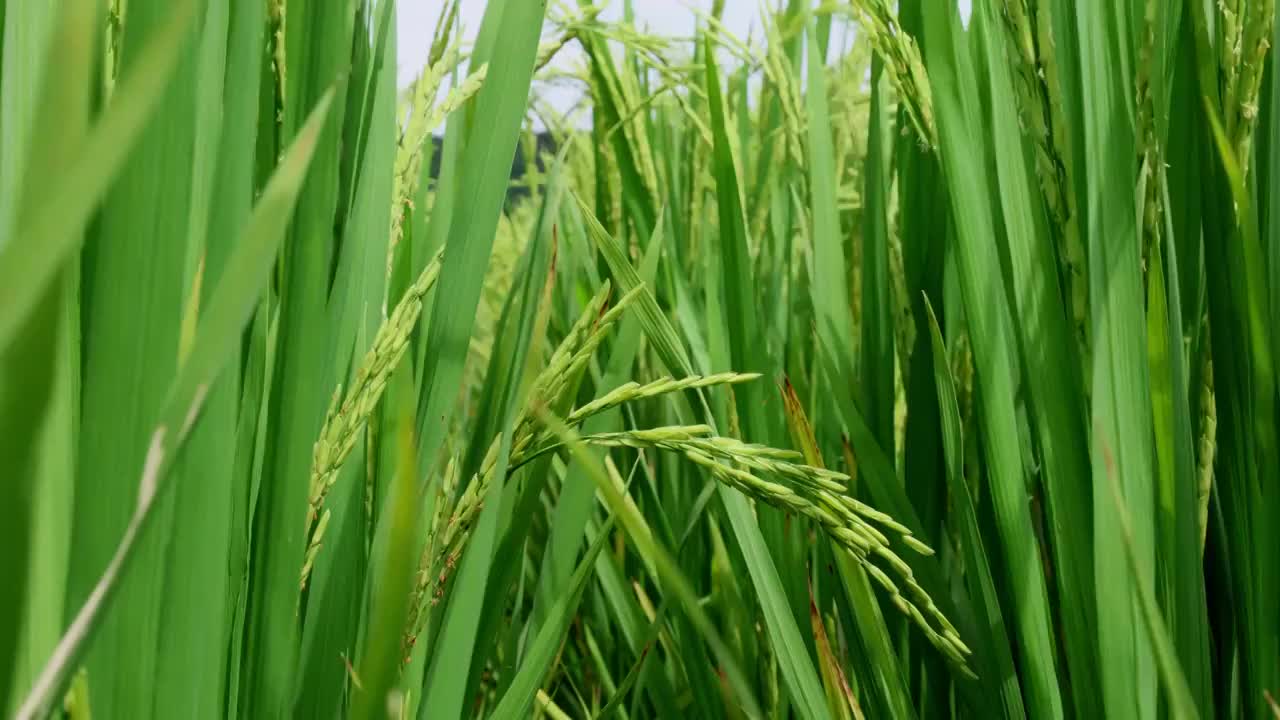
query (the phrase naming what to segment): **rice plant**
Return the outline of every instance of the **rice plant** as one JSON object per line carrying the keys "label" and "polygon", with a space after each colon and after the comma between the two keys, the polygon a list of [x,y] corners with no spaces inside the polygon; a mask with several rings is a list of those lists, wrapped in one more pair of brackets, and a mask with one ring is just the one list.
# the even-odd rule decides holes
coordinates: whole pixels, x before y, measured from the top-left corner
{"label": "rice plant", "polygon": [[[691,3],[692,36],[662,37],[598,2],[490,1],[473,42],[463,39],[457,0],[443,2],[433,28],[398,28],[394,0],[0,0],[0,713],[14,718],[859,718],[1280,718],[1280,452],[1276,356],[1280,355],[1280,123],[1275,0],[971,0],[791,0],[760,3],[761,32],[737,38],[722,19],[748,2]],[[429,61],[409,87],[397,86],[396,43],[425,37]],[[543,100],[549,82],[579,88],[584,101],[566,116]]]}

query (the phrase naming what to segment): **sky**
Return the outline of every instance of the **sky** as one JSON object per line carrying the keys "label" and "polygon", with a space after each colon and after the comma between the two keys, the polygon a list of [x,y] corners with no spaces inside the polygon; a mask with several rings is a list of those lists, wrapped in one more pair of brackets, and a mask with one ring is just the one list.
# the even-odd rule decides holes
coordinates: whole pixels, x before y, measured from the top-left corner
{"label": "sky", "polygon": [[[397,0],[397,72],[399,85],[404,88],[418,75],[426,61],[436,20],[447,0]],[[658,35],[691,37],[695,28],[696,15],[690,8],[710,9],[713,0],[632,0],[637,26]],[[725,0],[724,24],[738,37],[746,38],[753,24],[759,33],[759,0]],[[583,98],[583,89],[573,84],[535,83],[534,93],[559,112],[568,113]],[[487,0],[461,0],[459,14],[465,41],[472,41],[480,25]],[[575,43],[571,43],[556,54],[552,65],[567,69],[580,63],[583,53]],[[623,0],[610,0],[600,16],[605,19],[621,19],[623,12]],[[577,124],[585,128],[590,120],[584,115],[577,115]],[[534,126],[540,128],[542,124],[535,117]]]}
{"label": "sky", "polygon": [[[424,65],[429,49],[432,31],[445,0],[398,0],[398,75],[402,85],[411,80]],[[707,11],[711,6],[711,0],[635,0],[634,5],[637,24],[659,35],[692,35],[696,15],[688,8],[697,6]],[[759,5],[758,0],[726,0],[725,25],[739,37],[745,37],[753,21],[758,29]],[[466,39],[472,39],[480,24],[487,0],[461,0],[460,17]],[[615,19],[622,17],[623,0],[612,0],[601,17]],[[572,62],[572,55],[563,59],[556,62]]]}
{"label": "sky", "polygon": [[[399,83],[402,87],[411,82],[425,64],[436,20],[447,0],[398,0],[397,68]],[[694,30],[696,17],[691,8],[710,9],[713,0],[632,0],[637,25],[655,34],[669,36],[691,36]],[[754,37],[759,37],[761,0],[725,0],[724,25],[738,37],[746,39],[754,28]],[[461,0],[459,15],[466,41],[473,39],[483,16],[486,0]],[[566,112],[581,96],[580,90],[560,87],[536,87],[535,92],[561,112]],[[563,67],[577,63],[582,53],[572,42],[558,54],[552,62]],[[622,17],[623,0],[611,0],[602,14],[602,18],[615,19]],[[957,0],[963,18],[967,21],[971,0]],[[769,5],[777,4],[770,0]]]}

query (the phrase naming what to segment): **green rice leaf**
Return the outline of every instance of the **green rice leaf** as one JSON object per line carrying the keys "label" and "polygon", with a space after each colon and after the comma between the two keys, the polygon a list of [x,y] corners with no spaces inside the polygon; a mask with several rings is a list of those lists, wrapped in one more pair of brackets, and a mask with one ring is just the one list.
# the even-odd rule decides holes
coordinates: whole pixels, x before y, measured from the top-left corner
{"label": "green rice leaf", "polygon": [[[76,159],[59,178],[48,177],[27,186],[25,191],[30,197],[17,219],[14,237],[20,239],[0,245],[0,343],[0,349],[9,345],[21,322],[70,255],[84,240],[79,232],[124,163],[161,97],[180,59],[186,32],[191,23],[195,3],[191,0],[180,1],[139,54],[136,72],[126,73],[107,108],[83,139],[57,138],[69,150],[76,148]],[[74,89],[78,81],[50,78],[52,88]],[[74,10],[73,21],[87,25],[92,14]],[[75,62],[60,58],[49,67],[73,67]],[[49,112],[60,112],[50,105]]]}
{"label": "green rice leaf", "polygon": [[629,502],[623,492],[608,476],[602,464],[577,437],[575,432],[549,417],[543,417],[553,432],[562,439],[596,485],[597,490],[627,533],[639,553],[663,583],[666,591],[675,594],[689,618],[713,652],[741,710],[749,718],[763,718],[762,714],[744,675],[700,604],[692,587],[673,556],[655,540],[650,529],[633,502]]}
{"label": "green rice leaf", "polygon": [[1011,645],[996,589],[994,578],[984,545],[973,500],[963,473],[963,434],[953,377],[948,361],[948,352],[931,305],[926,301],[942,427],[947,483],[957,515],[962,551],[971,568],[967,576],[971,596],[977,599],[975,609],[979,616],[979,627],[987,628],[990,635],[985,644],[991,649],[988,666],[980,678],[999,695],[1004,718],[1022,718],[1026,716],[1019,681],[1011,655]]}
{"label": "green rice leaf", "polygon": [[173,485],[164,478],[196,420],[210,387],[225,364],[269,274],[272,259],[280,243],[332,100],[332,91],[323,98],[281,162],[280,168],[262,195],[214,292],[197,332],[189,362],[185,363],[166,394],[159,422],[150,436],[145,464],[137,479],[138,502],[108,565],[77,612],[17,714],[19,718],[41,717],[51,709],[102,623],[103,612],[109,610],[147,529],[154,526],[155,510],[162,501],[162,492]]}
{"label": "green rice leaf", "polygon": [[982,438],[995,519],[1008,573],[1006,581],[1013,598],[1012,622],[1020,657],[1025,664],[1028,713],[1037,717],[1061,717],[1063,713],[1047,592],[1039,546],[1025,498],[1026,477],[1021,453],[1017,415],[1013,402],[1017,371],[1012,321],[1000,278],[1004,277],[995,245],[989,241],[995,230],[985,181],[984,162],[976,131],[980,116],[974,102],[980,99],[968,47],[957,44],[964,39],[955,10],[926,14],[925,58],[932,85],[942,167],[949,187],[956,228],[958,280],[982,397],[976,410],[983,422]]}
{"label": "green rice leaf", "polygon": [[527,717],[535,695],[548,671],[569,627],[591,573],[595,560],[603,549],[613,527],[611,518],[604,526],[588,549],[569,581],[567,590],[550,610],[547,621],[529,647],[512,683],[493,711],[491,717],[501,720]]}
{"label": "green rice leaf", "polygon": [[[1103,706],[1106,712],[1144,720],[1156,715],[1156,670],[1150,648],[1136,633],[1142,622],[1132,589],[1135,582],[1151,586],[1154,581],[1154,543],[1153,514],[1145,509],[1154,496],[1152,424],[1141,272],[1135,185],[1137,175],[1129,50],[1131,38],[1124,14],[1113,8],[1077,6],[1082,92],[1089,102],[1084,111],[1084,145],[1089,161],[1083,169],[1089,194],[1084,231],[1089,257],[1094,359],[1090,429],[1094,490],[1094,540]],[[1126,503],[1143,508],[1132,530],[1139,570],[1136,579],[1112,549],[1120,540],[1115,507],[1106,485],[1116,478]]]}

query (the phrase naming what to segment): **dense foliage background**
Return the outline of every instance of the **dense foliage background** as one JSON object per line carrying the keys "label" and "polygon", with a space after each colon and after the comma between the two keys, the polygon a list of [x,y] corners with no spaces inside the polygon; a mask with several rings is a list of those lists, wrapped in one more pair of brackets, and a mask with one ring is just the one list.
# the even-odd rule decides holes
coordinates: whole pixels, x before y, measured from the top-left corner
{"label": "dense foliage background", "polygon": [[[790,0],[766,7],[763,37],[736,38],[720,22],[726,2],[700,11],[694,38],[655,37],[587,2],[491,1],[473,46],[459,42],[455,3],[443,2],[426,69],[406,93],[396,88],[394,0],[0,0],[0,711],[22,718],[388,717],[1115,718],[1280,716],[1280,498],[1275,359],[1280,350],[1280,134],[1274,0],[975,0],[966,22],[952,3]],[[542,79],[581,86],[584,114],[564,118],[535,92]],[[550,63],[566,47],[582,48],[581,64]]]}

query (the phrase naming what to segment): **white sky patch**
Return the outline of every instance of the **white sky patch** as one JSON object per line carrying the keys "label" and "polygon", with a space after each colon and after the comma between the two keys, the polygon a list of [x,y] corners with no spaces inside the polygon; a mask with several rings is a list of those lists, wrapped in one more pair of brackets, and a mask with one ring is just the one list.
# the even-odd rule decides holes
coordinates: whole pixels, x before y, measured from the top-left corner
{"label": "white sky patch", "polygon": [[[398,82],[402,88],[414,79],[426,62],[436,21],[446,0],[397,0],[398,29],[397,54]],[[693,7],[709,13],[713,0],[632,0],[637,27],[653,34],[677,38],[690,38],[695,30],[697,17]],[[761,3],[757,0],[725,0],[724,23],[728,30],[744,41],[750,37],[755,45],[762,41],[760,14]],[[560,112],[569,112],[582,98],[581,88],[552,83],[536,83],[534,90],[538,97]],[[460,0],[459,19],[462,26],[464,42],[471,43],[482,21],[487,0]],[[582,62],[582,53],[576,44],[572,43],[557,54],[552,64],[556,68],[567,70]],[[610,0],[602,14],[602,18],[616,20],[623,16],[624,0]],[[962,20],[967,28],[971,12],[971,0],[957,0]],[[775,5],[779,0],[764,0],[769,6]],[[841,43],[835,35],[833,44],[837,49]]]}
{"label": "white sky patch", "polygon": [[[428,56],[433,29],[445,0],[397,0],[398,25],[397,60],[398,81],[401,87],[407,85],[421,70]],[[713,0],[633,0],[636,25],[656,35],[690,39],[696,26],[696,16],[691,7],[709,11]],[[729,30],[745,40],[754,27],[754,37],[760,37],[759,4],[756,0],[726,0],[724,22]],[[486,0],[461,0],[459,14],[465,43],[473,41],[484,14]],[[561,112],[568,111],[581,95],[580,89],[551,86],[544,83],[535,87],[535,92]],[[582,52],[572,43],[556,55],[553,67],[567,70],[582,62]],[[616,20],[623,17],[623,1],[611,0],[600,16],[605,19]]]}
{"label": "white sky patch", "polygon": [[[425,64],[436,19],[444,6],[444,0],[398,0],[398,77],[402,85],[410,81]],[[693,6],[709,12],[712,0],[633,0],[637,25],[658,35],[684,37],[691,36],[695,27],[695,14],[689,9]],[[753,23],[759,33],[759,4],[754,0],[725,0],[724,24],[739,37],[745,38]],[[473,40],[481,22],[487,0],[461,0],[459,15],[465,41]],[[602,14],[605,19],[620,19],[623,14],[623,3],[619,0],[611,0]],[[557,57],[556,64],[567,61]]]}

